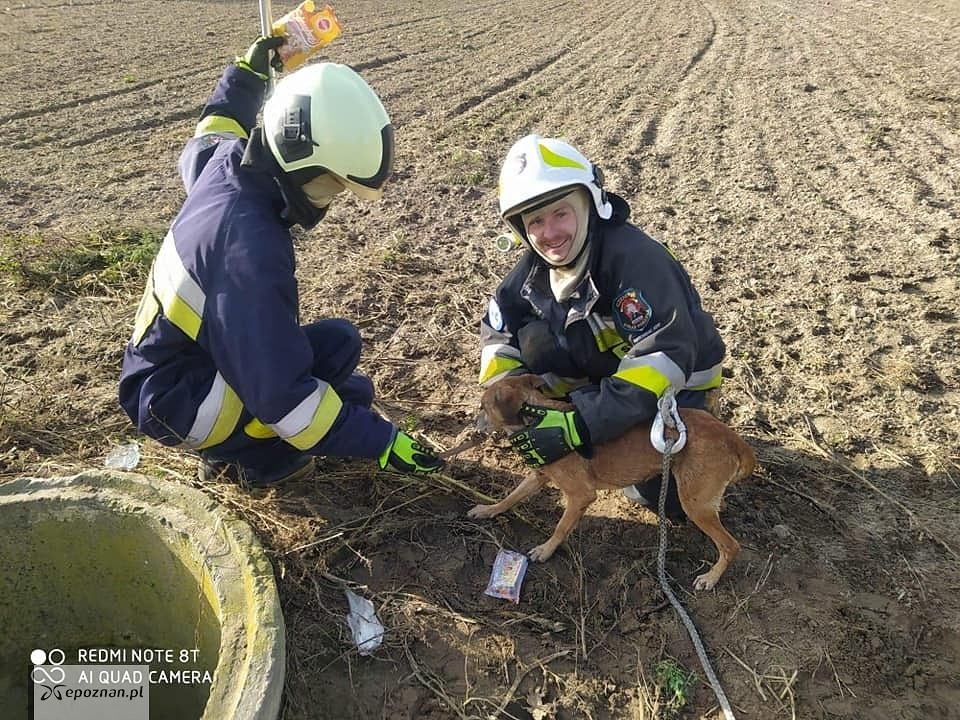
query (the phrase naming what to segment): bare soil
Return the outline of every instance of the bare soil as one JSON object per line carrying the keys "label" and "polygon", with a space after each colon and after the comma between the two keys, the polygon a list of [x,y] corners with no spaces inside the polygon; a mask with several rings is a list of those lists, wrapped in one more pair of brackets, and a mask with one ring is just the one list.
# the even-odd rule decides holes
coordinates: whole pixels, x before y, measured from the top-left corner
{"label": "bare soil", "polygon": [[[343,200],[317,230],[297,236],[303,320],[340,315],[358,324],[366,343],[363,361],[391,418],[448,448],[471,422],[477,405],[478,325],[490,293],[517,256],[497,252],[496,170],[510,143],[527,132],[564,136],[601,164],[610,187],[628,198],[635,222],[669,244],[687,266],[730,347],[722,414],[757,450],[762,466],[753,479],[729,489],[724,519],[745,550],[713,592],[693,593],[692,580],[714,556],[710,541],[689,525],[671,527],[667,566],[740,718],[960,718],[960,497],[960,320],[960,6],[954,0],[678,0],[674,2],[497,0],[482,4],[356,0],[335,5],[345,31],[327,56],[363,71],[392,114],[399,142],[396,175],[380,204]],[[251,522],[273,557],[288,626],[287,718],[714,718],[720,715],[687,633],[657,587],[657,518],[614,493],[604,494],[553,560],[530,568],[517,606],[482,595],[498,547],[524,551],[540,543],[560,514],[558,493],[545,491],[513,515],[482,523],[466,519],[474,491],[499,497],[517,482],[522,470],[507,449],[489,443],[452,463],[447,479],[420,481],[377,472],[371,463],[324,459],[316,479],[252,495],[224,483],[201,486]],[[0,277],[0,478],[65,474],[100,465],[110,448],[134,436],[115,399],[115,381],[143,279],[90,274],[28,282],[14,271],[31,257],[66,258],[89,237],[147,228],[162,234],[183,200],[175,159],[223,65],[248,46],[259,28],[255,1],[27,0],[1,7],[0,200],[4,261]],[[371,658],[358,656],[346,625],[345,581],[373,600],[388,631],[384,644]],[[191,456],[146,441],[139,471],[198,485]],[[654,669],[668,658],[698,675],[683,708],[672,709]]]}

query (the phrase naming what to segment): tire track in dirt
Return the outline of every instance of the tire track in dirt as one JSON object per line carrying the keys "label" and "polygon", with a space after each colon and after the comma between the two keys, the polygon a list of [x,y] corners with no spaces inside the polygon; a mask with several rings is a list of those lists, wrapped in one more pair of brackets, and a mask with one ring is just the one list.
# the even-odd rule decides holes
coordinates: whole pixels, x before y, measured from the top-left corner
{"label": "tire track in dirt", "polygon": [[[421,15],[404,20],[391,19],[387,22],[382,22],[384,12],[382,2],[366,4],[358,3],[349,8],[349,13],[342,13],[346,32],[352,38],[360,39],[371,38],[376,42],[378,38],[387,38],[398,29],[409,27],[417,31],[411,33],[409,40],[422,39],[425,35],[429,36],[435,21],[454,21],[455,25],[461,25],[475,17],[482,19],[495,17],[503,11],[516,4],[515,0],[498,0],[498,1],[464,7],[450,7],[448,11],[426,16]],[[362,30],[352,30],[353,26],[366,28]]]}
{"label": "tire track in dirt", "polygon": [[[448,135],[456,131],[457,116],[474,112],[508,91],[537,84],[544,79],[545,71],[567,56],[582,57],[581,63],[588,64],[601,56],[603,42],[612,32],[605,27],[604,18],[609,8],[597,5],[592,6],[589,14],[582,14],[582,8],[560,3],[554,7],[543,9],[540,13],[550,13],[551,22],[557,27],[577,28],[577,37],[561,43],[548,39],[537,39],[543,47],[526,47],[520,55],[522,29],[511,28],[509,37],[499,28],[492,28],[485,33],[487,42],[477,42],[485,60],[489,58],[492,67],[479,68],[480,83],[467,83],[465,87],[481,87],[480,92],[475,92],[444,112],[448,122],[442,130]],[[460,66],[455,74],[462,75],[468,68]],[[625,2],[615,4],[616,8],[628,6]],[[547,78],[546,90],[554,86]],[[496,77],[497,81],[491,84],[488,79]],[[524,25],[522,19],[515,25]],[[504,47],[510,48],[505,54]]]}
{"label": "tire track in dirt", "polygon": [[[407,158],[406,147],[413,148],[415,182],[419,183],[421,178],[452,177],[460,173],[457,165],[466,165],[466,175],[475,176],[479,170],[486,179],[479,184],[484,188],[493,187],[495,180],[493,165],[499,158],[472,154],[473,140],[463,143],[464,138],[491,140],[491,135],[513,139],[516,118],[539,112],[540,96],[554,92],[564,78],[560,77],[565,54],[579,55],[582,67],[573,63],[561,74],[582,76],[603,52],[601,45],[610,31],[603,22],[603,15],[584,15],[580,9],[558,4],[551,6],[552,20],[557,26],[577,28],[577,33],[569,43],[558,44],[549,38],[538,38],[545,48],[534,48],[522,55],[503,49],[515,47],[517,21],[506,30],[492,24],[470,42],[474,49],[470,65],[454,62],[444,52],[423,58],[421,66],[402,76],[392,73],[391,82],[378,86],[389,108],[395,102],[408,107],[407,117],[398,117],[399,158]],[[453,162],[442,168],[422,168],[421,158],[436,154],[431,148],[442,147],[459,134],[460,140],[451,150]],[[526,95],[530,97],[529,108],[515,108],[514,98]],[[483,88],[482,92],[463,97],[463,88]],[[506,74],[513,79],[489,85],[489,78],[499,78]],[[619,0],[617,9],[629,7],[627,0]],[[525,56],[534,58],[534,62],[524,63]],[[525,12],[536,14],[539,10],[526,8]],[[556,92],[557,97],[566,97],[564,92]],[[426,81],[432,75],[441,76]]]}
{"label": "tire track in dirt", "polygon": [[[604,20],[612,16],[620,17],[629,25],[635,18],[628,13],[634,7],[628,1],[601,6],[593,5],[591,14],[557,21],[570,24],[575,22],[580,31],[577,40],[537,62],[525,63],[520,70],[509,75],[508,82],[495,83],[457,105],[448,114],[447,123],[434,134],[434,140],[439,142],[472,128],[482,128],[510,142],[534,127],[547,134],[561,134],[562,126],[575,121],[590,121],[584,116],[583,108],[593,109],[606,99],[597,92],[597,85],[602,82],[605,88],[616,87],[616,92],[626,97],[624,90],[631,82],[628,72],[612,80],[604,75],[613,62],[631,51],[622,40],[622,31]],[[627,68],[636,68],[636,63],[628,63]],[[544,56],[533,54],[538,60]],[[612,81],[618,85],[607,86]]]}
{"label": "tire track in dirt", "polygon": [[[631,169],[638,173],[647,162],[662,170],[670,167],[676,138],[695,138],[703,141],[694,150],[698,160],[696,175],[712,184],[715,177],[721,177],[728,173],[724,132],[729,124],[730,109],[728,100],[731,79],[739,76],[744,69],[743,49],[727,37],[719,25],[716,13],[705,3],[697,2],[690,7],[687,15],[699,40],[690,59],[678,73],[675,81],[671,80],[669,69],[658,87],[653,88],[652,96],[657,98],[644,125],[631,132],[625,142]],[[643,194],[649,197],[653,189],[648,182]],[[687,118],[695,118],[700,129],[691,126]],[[704,166],[704,159],[710,167],[709,172]],[[764,166],[762,161],[751,165]],[[660,173],[655,173],[654,183]],[[631,190],[641,190],[636,185]]]}
{"label": "tire track in dirt", "polygon": [[[628,147],[626,161],[629,168],[634,172],[639,171],[645,150],[656,145],[658,136],[668,108],[677,105],[677,99],[684,91],[684,87],[695,70],[713,48],[717,33],[717,25],[715,17],[703,2],[691,3],[685,16],[689,23],[682,32],[688,35],[692,32],[696,38],[693,53],[674,81],[670,77],[673,71],[669,65],[663,69],[664,77],[655,77],[656,83],[647,93],[639,93],[635,95],[647,95],[651,100],[647,102],[641,113],[646,118],[643,127],[628,134],[626,141]],[[624,188],[631,193],[639,189],[634,182]]]}
{"label": "tire track in dirt", "polygon": [[[496,59],[508,42],[503,39],[503,31],[495,22],[502,5],[507,15],[520,8],[526,13],[561,11],[562,3],[546,3],[539,7],[529,3],[519,3],[513,0],[490,6],[471,6],[432,16],[430,22],[411,24],[401,33],[394,33],[392,27],[384,26],[374,32],[377,38],[372,39],[376,48],[383,48],[382,52],[389,52],[394,48],[431,48],[418,50],[415,58],[393,64],[382,72],[374,72],[367,77],[377,90],[391,114],[395,126],[405,131],[408,122],[426,116],[433,125],[443,120],[438,117],[453,102],[462,102],[463,89],[479,86],[491,73],[484,71],[484,62]],[[491,51],[476,63],[465,67],[458,61],[461,56],[486,50]],[[484,36],[491,38],[490,43],[475,43],[476,38]],[[375,15],[383,13],[379,10],[372,11],[371,22],[381,22]],[[348,63],[351,55],[345,43]]]}
{"label": "tire track in dirt", "polygon": [[32,118],[50,113],[58,113],[62,111],[94,104],[101,101],[110,100],[119,96],[139,92],[145,89],[155,86],[164,82],[166,78],[158,78],[122,87],[56,104],[26,108],[11,114],[0,117],[0,126],[13,121]]}
{"label": "tire track in dirt", "polygon": [[709,28],[705,39],[700,47],[690,60],[686,67],[681,71],[680,79],[684,80],[698,63],[702,60],[705,54],[711,49],[716,35],[717,27],[716,19],[713,13],[707,5],[700,1],[701,7],[706,11],[709,17]]}
{"label": "tire track in dirt", "polygon": [[[648,118],[639,133],[639,141],[633,145],[626,161],[631,168],[638,168],[638,163],[637,157],[643,148],[655,145],[661,122],[666,108],[679,92],[679,87],[669,90],[665,87],[661,86],[663,92],[659,95],[659,99],[648,105]],[[716,34],[716,21],[708,9],[709,21],[705,36],[699,42],[699,46],[679,74],[677,81],[678,86],[683,83],[712,47]],[[632,97],[638,100],[642,93],[633,93]],[[613,144],[619,144],[620,138],[616,137]],[[698,3],[705,9],[704,3]],[[636,188],[631,186],[630,191]],[[638,104],[634,102],[635,109]]]}
{"label": "tire track in dirt", "polygon": [[[864,180],[874,202],[882,205],[895,216],[892,222],[907,223],[922,209],[917,203],[941,205],[951,220],[958,220],[957,210],[946,199],[952,196],[954,180],[960,167],[952,163],[917,162],[918,158],[931,154],[946,157],[956,144],[956,134],[946,129],[939,133],[928,126],[926,143],[904,131],[930,115],[910,99],[910,81],[905,77],[911,73],[919,77],[925,72],[916,65],[916,54],[911,50],[901,51],[893,41],[906,42],[901,34],[896,33],[893,22],[876,15],[870,18],[881,27],[868,30],[878,38],[891,38],[891,42],[867,44],[861,34],[851,35],[849,23],[836,23],[833,17],[813,19],[814,36],[832,39],[837,59],[836,64],[822,63],[821,68],[833,70],[830,77],[831,85],[845,88],[835,99],[844,105],[844,112],[829,115],[829,125],[835,129],[833,138],[842,143],[844,138],[855,140],[855,144],[846,141],[844,151],[849,156],[873,156],[857,163],[856,181]],[[902,77],[876,71],[898,55],[895,66]],[[800,38],[809,55],[819,50],[805,35]],[[848,210],[862,216],[866,209],[854,202]],[[954,51],[960,58],[960,42],[954,41]],[[883,190],[894,189],[895,195]],[[875,80],[868,84],[863,78]]]}

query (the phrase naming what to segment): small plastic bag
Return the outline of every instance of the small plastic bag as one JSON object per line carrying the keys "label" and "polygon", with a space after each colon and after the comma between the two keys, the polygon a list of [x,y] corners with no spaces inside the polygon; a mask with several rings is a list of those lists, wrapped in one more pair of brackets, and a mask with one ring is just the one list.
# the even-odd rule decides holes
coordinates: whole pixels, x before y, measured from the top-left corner
{"label": "small plastic bag", "polygon": [[380,645],[383,638],[384,628],[377,617],[372,602],[346,589],[345,591],[351,611],[347,616],[347,623],[352,632],[354,641],[361,655],[371,655]]}
{"label": "small plastic bag", "polygon": [[484,593],[489,596],[506,599],[518,604],[521,586],[529,561],[525,555],[512,551],[501,549],[495,559],[490,579]]}
{"label": "small plastic bag", "polygon": [[134,441],[114,448],[107,455],[104,462],[104,466],[111,469],[132,470],[138,466],[140,459],[140,452],[138,443]]}

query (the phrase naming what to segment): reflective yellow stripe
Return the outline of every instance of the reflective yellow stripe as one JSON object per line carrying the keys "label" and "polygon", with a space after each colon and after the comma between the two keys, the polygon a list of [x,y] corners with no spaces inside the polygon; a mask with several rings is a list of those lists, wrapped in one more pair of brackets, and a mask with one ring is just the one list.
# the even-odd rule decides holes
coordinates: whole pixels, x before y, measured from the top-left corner
{"label": "reflective yellow stripe", "polygon": [[482,366],[479,378],[479,383],[483,385],[487,384],[493,379],[510,371],[523,366],[522,362],[514,358],[495,355]]}
{"label": "reflective yellow stripe", "polygon": [[201,120],[197,125],[194,136],[195,138],[208,134],[230,134],[241,138],[245,139],[249,136],[242,126],[234,119],[222,116],[214,115],[209,115]]}
{"label": "reflective yellow stripe", "polygon": [[720,387],[722,383],[722,374],[718,371],[715,376],[708,381],[699,385],[687,387],[685,389],[698,391],[703,390],[708,390]]}
{"label": "reflective yellow stripe", "polygon": [[164,299],[164,312],[168,319],[185,333],[191,339],[195,341],[198,337],[201,324],[201,319],[192,308],[177,296],[173,295]]}
{"label": "reflective yellow stripe", "polygon": [[210,390],[198,408],[196,417],[185,441],[187,445],[196,449],[204,449],[220,443],[227,439],[238,423],[242,410],[242,404],[237,395],[226,382],[221,374],[217,372]]}
{"label": "reflective yellow stripe", "polygon": [[557,379],[556,383],[550,383],[548,380],[548,384],[540,388],[540,391],[547,397],[555,399],[560,399],[566,397],[575,386]]}
{"label": "reflective yellow stripe", "polygon": [[167,318],[193,340],[197,339],[199,333],[205,301],[205,296],[199,284],[191,277],[177,251],[172,232],[168,232],[159,251],[153,267],[154,286],[156,295]]}
{"label": "reflective yellow stripe", "polygon": [[222,406],[207,441],[196,448],[201,449],[219,444],[228,438],[239,421],[243,407],[241,402],[235,392],[230,387],[226,386]]}
{"label": "reflective yellow stripe", "polygon": [[329,431],[336,419],[342,407],[342,401],[332,387],[327,387],[323,393],[309,424],[305,429],[294,435],[285,438],[288,443],[301,450],[306,450],[317,444]]}
{"label": "reflective yellow stripe", "polygon": [[548,397],[560,399],[564,397],[574,390],[589,384],[589,378],[582,378],[562,377],[554,373],[544,373],[539,376],[545,381],[546,385],[540,388],[541,392]]}
{"label": "reflective yellow stripe", "polygon": [[631,349],[630,343],[621,336],[612,321],[594,313],[590,313],[586,319],[594,337],[596,346],[600,352],[612,352],[617,358],[622,360]]}
{"label": "reflective yellow stripe", "polygon": [[601,327],[595,333],[595,338],[597,346],[600,351],[607,351],[625,342],[618,332],[614,329],[610,327]]}
{"label": "reflective yellow stripe", "polygon": [[582,163],[558,154],[552,151],[543,144],[538,144],[539,151],[545,163],[553,167],[566,167],[584,170],[588,169]]}
{"label": "reflective yellow stripe", "polygon": [[653,367],[642,365],[619,370],[613,377],[621,379],[632,384],[648,390],[653,393],[658,397],[662,394],[671,383],[668,377]]}
{"label": "reflective yellow stripe", "polygon": [[160,306],[155,295],[153,277],[153,267],[151,269],[146,282],[146,286],[135,316],[134,327],[131,341],[135,346],[139,344],[159,313]]}
{"label": "reflective yellow stripe", "polygon": [[256,439],[268,439],[273,437],[277,437],[277,433],[270,427],[258,419],[256,417],[244,426],[244,432],[249,436]]}

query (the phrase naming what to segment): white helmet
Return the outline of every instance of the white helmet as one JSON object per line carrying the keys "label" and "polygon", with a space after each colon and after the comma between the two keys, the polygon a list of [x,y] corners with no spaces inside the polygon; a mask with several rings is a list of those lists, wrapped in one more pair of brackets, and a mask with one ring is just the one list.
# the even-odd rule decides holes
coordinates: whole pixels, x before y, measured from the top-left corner
{"label": "white helmet", "polygon": [[268,147],[281,168],[296,184],[301,185],[325,172],[334,174],[350,191],[365,199],[378,199],[392,170],[394,151],[393,129],[387,113],[378,97],[361,76],[347,66],[333,63],[319,63],[306,66],[281,79],[263,109],[263,131]]}
{"label": "white helmet", "polygon": [[550,201],[568,192],[576,186],[583,186],[590,194],[598,216],[602,219],[609,219],[612,215],[612,207],[602,187],[602,172],[581,153],[568,143],[562,140],[530,134],[517,141],[510,149],[501,169],[498,186],[499,207],[501,216],[520,237],[527,238],[519,213]]}

